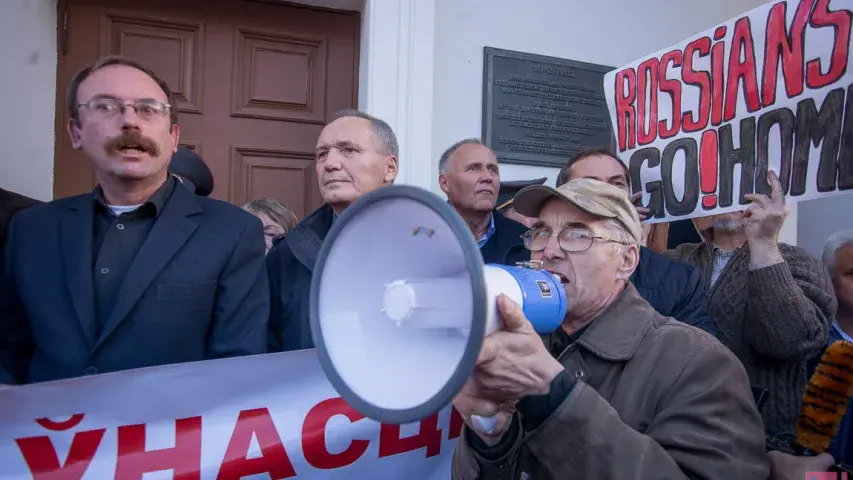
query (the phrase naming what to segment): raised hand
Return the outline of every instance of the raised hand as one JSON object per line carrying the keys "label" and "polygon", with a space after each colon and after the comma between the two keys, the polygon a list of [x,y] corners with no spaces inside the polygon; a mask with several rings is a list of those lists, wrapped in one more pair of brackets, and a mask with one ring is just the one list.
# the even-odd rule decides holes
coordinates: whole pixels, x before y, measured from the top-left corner
{"label": "raised hand", "polygon": [[780,231],[789,211],[781,184],[775,172],[769,170],[768,179],[772,189],[770,198],[762,194],[748,194],[743,197],[753,202],[745,212],[746,225],[745,232],[750,242],[777,245]]}
{"label": "raised hand", "polygon": [[645,220],[649,217],[650,213],[650,209],[645,207],[640,206],[639,203],[642,198],[643,191],[639,191],[631,195],[631,202],[635,207],[639,217],[641,221]]}

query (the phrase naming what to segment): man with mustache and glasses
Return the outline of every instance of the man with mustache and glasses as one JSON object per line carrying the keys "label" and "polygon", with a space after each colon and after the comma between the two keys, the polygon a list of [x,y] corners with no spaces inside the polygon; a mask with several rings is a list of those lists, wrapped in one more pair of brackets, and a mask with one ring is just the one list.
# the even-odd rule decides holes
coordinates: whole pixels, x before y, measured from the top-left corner
{"label": "man with mustache and glasses", "polygon": [[442,154],[439,161],[439,186],[447,196],[448,201],[457,211],[469,227],[478,243],[484,262],[512,265],[529,260],[529,254],[521,243],[521,236],[526,230],[525,226],[504,216],[495,210],[501,184],[497,158],[491,150],[477,139],[469,138],[455,143]]}
{"label": "man with mustache and glasses", "polygon": [[97,185],[91,194],[61,199],[23,211],[14,217],[8,234],[5,267],[0,278],[0,384],[23,384],[160,365],[266,352],[269,303],[261,222],[232,204],[199,196],[181,185],[166,171],[178,145],[179,131],[173,97],[166,83],[145,66],[124,57],[107,57],[78,72],[68,88],[68,131],[73,147],[83,151],[94,166]]}
{"label": "man with mustache and glasses", "polygon": [[[486,337],[473,374],[453,402],[467,424],[454,452],[453,479],[531,478],[536,480],[577,478],[764,479],[769,475],[761,419],[753,400],[746,372],[733,353],[708,333],[659,314],[639,294],[629,280],[638,263],[642,230],[636,209],[623,189],[594,179],[582,178],[570,181],[556,189],[540,185],[525,188],[515,197],[514,206],[521,215],[538,218],[523,240],[533,260],[561,278],[569,307],[560,329],[544,337],[537,335],[518,305],[502,295],[498,301],[505,328]],[[498,416],[494,430],[482,431],[470,416]]]}
{"label": "man with mustache and glasses", "polygon": [[338,215],[359,197],[379,188],[392,184],[397,177],[399,148],[396,135],[385,121],[354,109],[336,112],[334,120],[325,126],[317,140],[315,165],[319,188],[325,204],[306,217],[283,237],[277,240],[267,254],[270,288],[270,351],[289,351],[313,348],[309,319],[309,293],[314,264],[322,242]]}
{"label": "man with mustache and glasses", "polygon": [[708,311],[716,327],[718,339],[735,353],[744,365],[754,387],[766,389],[768,393],[762,412],[767,435],[792,433],[800,408],[802,395],[807,381],[806,366],[809,359],[819,354],[826,344],[837,306],[830,276],[823,264],[800,248],[779,243],[779,232],[788,213],[783,188],[776,174],[772,171],[767,175],[772,195],[749,194],[744,196],[753,203],[746,210],[693,219],[704,242],[696,244],[685,244],[665,253],[668,257],[701,267],[708,292]]}

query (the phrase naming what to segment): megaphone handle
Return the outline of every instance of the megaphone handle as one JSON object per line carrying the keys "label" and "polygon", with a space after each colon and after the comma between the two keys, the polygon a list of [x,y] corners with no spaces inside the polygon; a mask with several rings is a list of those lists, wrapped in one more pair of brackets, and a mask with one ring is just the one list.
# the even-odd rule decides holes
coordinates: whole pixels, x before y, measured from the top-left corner
{"label": "megaphone handle", "polygon": [[473,424],[480,430],[490,435],[494,433],[498,419],[497,415],[490,417],[483,417],[475,415],[472,415],[471,419]]}

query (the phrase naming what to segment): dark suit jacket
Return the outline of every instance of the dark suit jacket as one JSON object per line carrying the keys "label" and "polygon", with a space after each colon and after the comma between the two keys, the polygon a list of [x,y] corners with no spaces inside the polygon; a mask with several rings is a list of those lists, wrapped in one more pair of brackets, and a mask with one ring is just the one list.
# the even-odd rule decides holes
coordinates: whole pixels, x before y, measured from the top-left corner
{"label": "dark suit jacket", "polygon": [[269,344],[270,352],[291,351],[314,348],[310,327],[309,305],[310,287],[316,260],[323,241],[331,228],[334,217],[333,209],[329,205],[325,204],[304,219],[279,240],[268,253],[266,261],[269,274],[270,295]]}
{"label": "dark suit jacket", "polygon": [[175,188],[128,272],[112,313],[101,333],[97,332],[93,284],[93,198],[91,194],[57,200],[18,213],[10,225],[5,271],[0,276],[0,383],[31,383],[136,368],[224,357],[266,353],[269,306],[268,283],[264,261],[264,242],[260,220],[230,204],[194,195],[185,188]]}
{"label": "dark suit jacket", "polygon": [[[13,215],[26,208],[42,203],[40,201],[0,188],[0,254],[3,252],[5,244],[7,229]],[[0,270],[2,272],[3,264],[2,255],[0,255]]]}
{"label": "dark suit jacket", "polygon": [[485,263],[494,263],[514,266],[517,262],[529,261],[531,257],[530,251],[524,247],[521,237],[527,229],[524,225],[506,217],[497,210],[493,211],[495,227],[494,233],[484,245],[480,249],[483,259]]}

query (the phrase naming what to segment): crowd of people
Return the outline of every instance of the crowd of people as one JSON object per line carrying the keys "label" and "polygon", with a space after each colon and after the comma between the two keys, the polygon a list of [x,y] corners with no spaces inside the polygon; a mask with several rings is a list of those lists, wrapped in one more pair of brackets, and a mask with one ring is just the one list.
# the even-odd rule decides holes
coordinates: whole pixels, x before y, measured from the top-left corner
{"label": "crowd of people", "polygon": [[[509,264],[535,259],[562,280],[569,306],[561,328],[544,338],[534,332],[518,305],[502,296],[498,303],[506,327],[486,338],[475,372],[453,403],[467,423],[454,455],[453,478],[604,478],[801,479],[805,471],[824,471],[834,464],[853,461],[853,415],[846,416],[828,453],[810,457],[767,451],[767,438],[792,434],[799,414],[803,392],[820,355],[832,341],[850,340],[853,333],[853,232],[840,232],[829,239],[822,260],[778,240],[788,211],[779,179],[771,172],[772,195],[751,195],[748,210],[694,219],[700,241],[667,249],[666,229],[641,223],[650,212],[639,205],[625,165],[607,149],[592,149],[567,160],[553,189],[540,180],[501,183],[499,162],[488,146],[473,138],[454,143],[437,159],[440,189],[471,230],[486,263]],[[170,87],[150,69],[125,57],[107,57],[77,73],[68,90],[69,137],[95,167],[97,185],[92,193],[43,203],[0,189],[0,240],[4,246],[0,276],[0,385],[17,385],[174,363],[313,348],[309,324],[309,287],[320,246],[338,216],[359,197],[396,181],[400,147],[388,123],[360,111],[339,111],[317,138],[315,167],[324,205],[300,221],[286,206],[268,197],[240,207],[209,198],[214,178],[197,155],[179,146],[180,128]],[[487,433],[471,424],[471,415],[498,416],[497,428]]]}

